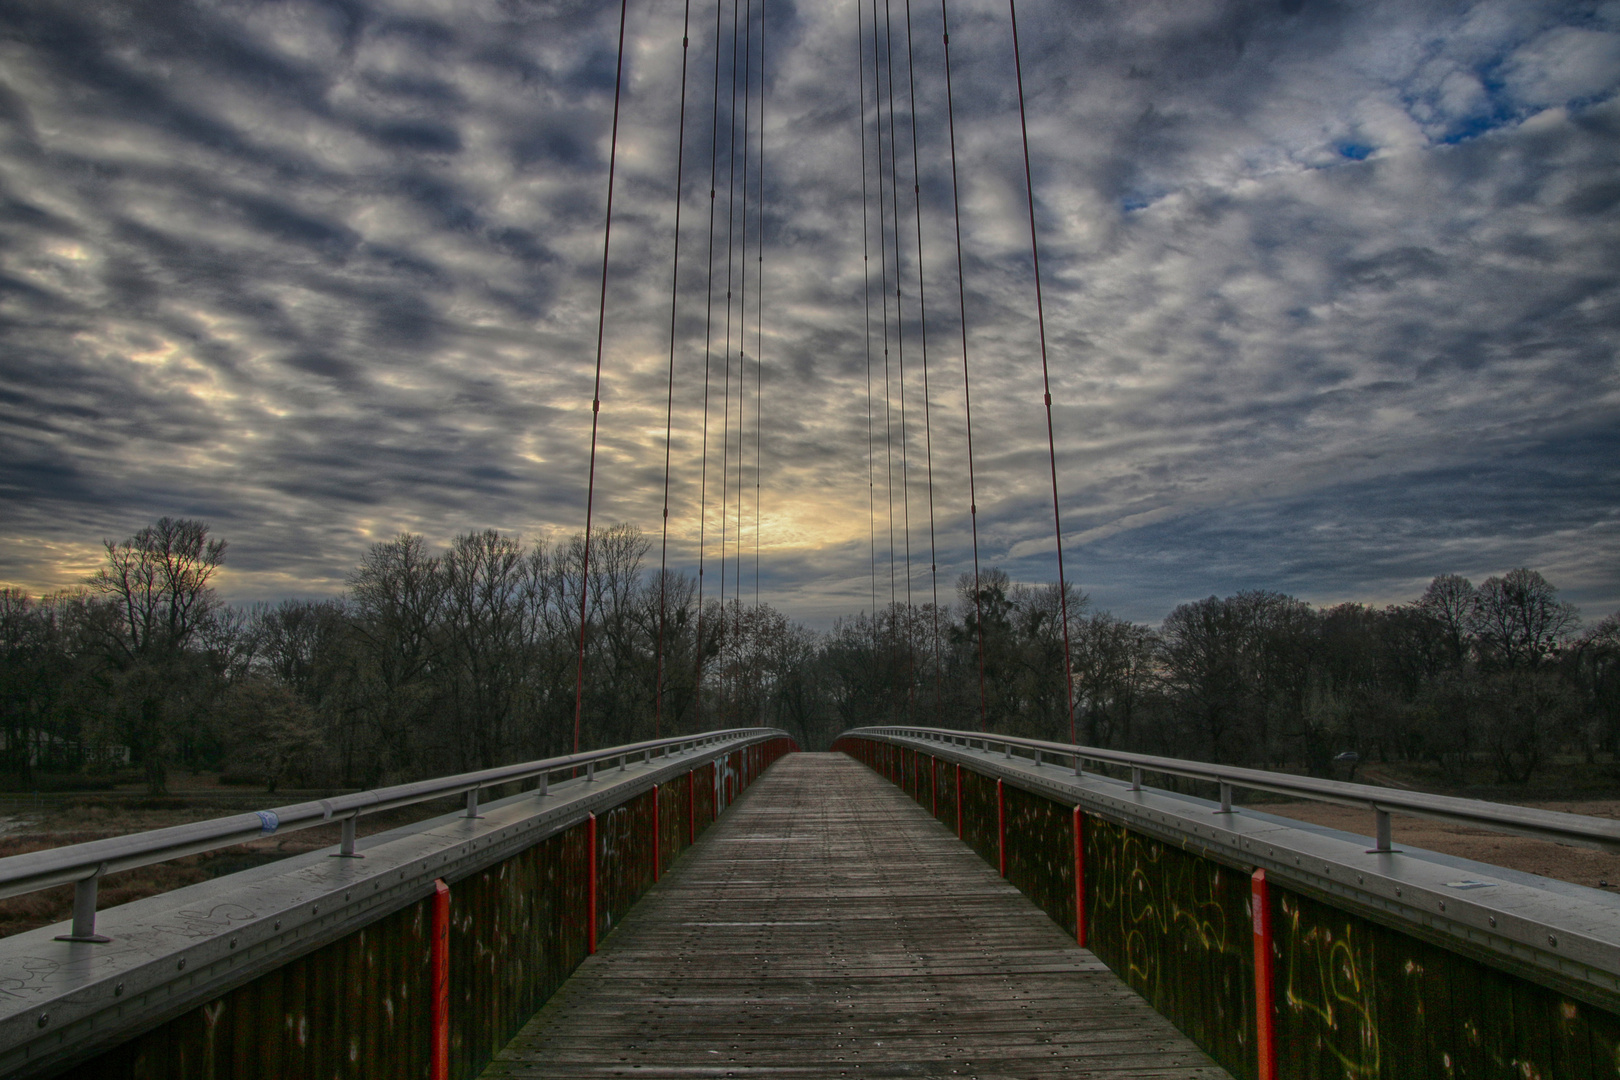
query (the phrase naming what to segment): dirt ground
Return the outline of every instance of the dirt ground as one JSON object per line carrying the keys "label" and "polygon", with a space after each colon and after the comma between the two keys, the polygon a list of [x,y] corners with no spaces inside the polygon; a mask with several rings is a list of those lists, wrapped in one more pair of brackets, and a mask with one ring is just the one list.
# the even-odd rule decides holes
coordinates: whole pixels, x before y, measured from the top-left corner
{"label": "dirt ground", "polygon": [[[1404,844],[1595,888],[1620,890],[1620,855],[1396,814],[1392,816],[1392,835],[1396,848]],[[1374,827],[1372,814],[1366,810],[1321,803],[1268,803],[1257,808],[1276,815],[1362,835],[1370,835]],[[1620,800],[1593,800],[1589,801],[1524,803],[1537,808],[1608,818],[1620,818]]]}
{"label": "dirt ground", "polygon": [[[23,802],[0,803],[0,858],[35,851],[167,827],[239,813],[250,807],[207,803],[191,804],[185,799],[141,800],[133,804],[93,798],[86,800],[52,800],[33,805]],[[339,843],[341,826],[333,823],[107,876],[98,890],[99,910]],[[73,887],[62,887],[0,900],[0,938],[71,918]],[[359,818],[357,833],[362,837],[446,812],[443,803],[419,805]],[[260,793],[253,800],[259,804],[289,802]]]}
{"label": "dirt ground", "polygon": [[[218,788],[207,778],[199,778],[169,800],[148,800],[120,790],[109,797],[54,799],[31,805],[25,801],[0,802],[0,857],[219,817],[251,808],[241,795],[260,805],[285,799]],[[1392,824],[1395,842],[1596,888],[1620,890],[1620,855],[1394,814]],[[98,905],[101,909],[338,843],[340,827],[334,824],[254,841],[237,846],[109,876],[101,886]],[[72,888],[63,887],[0,901],[0,938],[70,918]],[[1274,814],[1365,836],[1374,828],[1370,812],[1320,803],[1266,803],[1255,808]],[[358,832],[364,836],[445,812],[447,805],[426,805],[360,818]],[[1580,801],[1526,802],[1526,806],[1620,819],[1620,798]]]}

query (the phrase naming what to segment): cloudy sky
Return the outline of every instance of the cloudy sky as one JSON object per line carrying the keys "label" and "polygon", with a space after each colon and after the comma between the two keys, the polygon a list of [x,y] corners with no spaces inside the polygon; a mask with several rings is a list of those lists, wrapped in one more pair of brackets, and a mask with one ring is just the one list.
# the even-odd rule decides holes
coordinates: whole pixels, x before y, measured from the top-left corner
{"label": "cloudy sky", "polygon": [[[1538,567],[1593,621],[1620,606],[1620,3],[1023,0],[1019,13],[1068,568],[1103,608],[1156,623],[1176,602],[1244,588],[1278,588],[1316,602],[1409,600],[1432,575]],[[4,0],[0,29],[0,581],[38,591],[74,584],[97,564],[100,545],[165,514],[205,518],[231,545],[223,590],[234,600],[331,594],[370,544],[410,530],[439,543],[473,528],[562,538],[583,526],[619,8],[602,0]],[[899,0],[878,1],[877,57],[868,0],[756,0],[690,3],[670,510],[672,563],[695,568],[701,506],[705,338],[709,357],[708,566],[718,562],[722,499],[735,538],[737,385],[745,385],[745,482],[752,487],[757,413],[763,596],[814,623],[870,605],[874,531],[881,601],[889,598],[891,505],[900,594],[908,510],[915,600],[929,596],[928,447],[941,593],[971,564],[955,237],[938,0]],[[949,11],[982,559],[1027,581],[1056,576],[1038,338],[1010,28],[1003,0],[953,0]],[[684,4],[630,0],[603,366],[596,518],[660,528]],[[735,297],[725,349],[728,210]],[[918,315],[917,173],[926,326]],[[868,371],[877,462],[869,490]],[[756,534],[750,496],[741,535],[751,557]],[[710,168],[718,177],[710,261]],[[892,356],[885,397],[883,306]]]}

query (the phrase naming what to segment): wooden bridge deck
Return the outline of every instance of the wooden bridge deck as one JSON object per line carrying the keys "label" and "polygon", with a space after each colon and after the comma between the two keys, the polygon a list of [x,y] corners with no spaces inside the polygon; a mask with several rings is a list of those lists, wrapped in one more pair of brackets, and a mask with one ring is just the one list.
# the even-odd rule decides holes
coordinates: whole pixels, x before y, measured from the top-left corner
{"label": "wooden bridge deck", "polygon": [[1229,1076],[907,796],[843,754],[793,754],[777,763],[642,900],[483,1074],[487,1077],[992,1077],[1225,1078]]}

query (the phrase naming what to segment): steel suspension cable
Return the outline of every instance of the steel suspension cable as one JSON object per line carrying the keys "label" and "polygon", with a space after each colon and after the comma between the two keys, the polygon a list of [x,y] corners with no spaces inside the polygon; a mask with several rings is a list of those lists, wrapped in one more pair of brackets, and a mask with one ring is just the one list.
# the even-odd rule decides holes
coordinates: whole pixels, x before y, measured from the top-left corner
{"label": "steel suspension cable", "polygon": [[869,501],[869,554],[873,621],[877,620],[877,578],[875,544],[874,426],[871,383],[872,369],[872,345],[869,261],[869,242],[870,230],[868,214],[869,199],[867,187],[866,126],[864,83],[864,29],[861,19],[860,0],[856,0],[857,46],[857,62],[860,114],[861,177],[863,240],[863,293],[865,317],[866,375],[866,402],[868,435],[867,450]]}
{"label": "steel suspension cable", "polygon": [[621,0],[621,14],[619,26],[613,118],[610,145],[610,161],[604,232],[604,253],[601,280],[592,405],[592,418],[585,529],[580,584],[580,626],[576,675],[576,705],[574,719],[573,753],[579,753],[585,659],[586,625],[594,486],[594,474],[599,417],[606,302],[616,157],[617,133],[620,110],[625,31],[628,0]]}
{"label": "steel suspension cable", "polygon": [[964,386],[964,401],[974,573],[973,593],[977,634],[980,717],[980,731],[987,729],[987,702],[985,680],[985,652],[977,526],[976,483],[971,414],[971,391],[965,298],[965,279],[960,208],[957,153],[954,123],[954,105],[950,59],[947,2],[941,1],[945,80],[947,93],[948,123],[951,164],[952,198],[958,273],[959,312]]}
{"label": "steel suspension cable", "polygon": [[739,268],[742,273],[742,291],[737,304],[737,527],[732,540],[737,548],[737,557],[732,565],[735,581],[731,602],[734,612],[732,645],[739,650],[732,685],[732,695],[742,702],[742,526],[742,485],[744,481],[744,459],[749,443],[744,434],[744,420],[748,410],[748,117],[748,86],[753,77],[753,2],[744,0],[744,23],[742,27],[742,148],[742,235],[740,239]]}
{"label": "steel suspension cable", "polygon": [[669,525],[669,500],[673,403],[679,275],[680,222],[684,176],[684,136],[686,113],[687,79],[689,47],[690,0],[685,0],[683,17],[682,70],[677,147],[677,168],[672,268],[670,337],[663,488],[661,557],[659,583],[659,623],[656,660],[654,738],[660,738],[662,713],[664,654],[667,613],[667,556]]}
{"label": "steel suspension cable", "polygon": [[878,48],[879,38],[875,0],[872,9],[875,122],[877,150],[881,293],[882,300],[886,463],[886,477],[891,595],[889,610],[892,642],[894,609],[897,603],[896,568],[894,535],[892,406],[889,339],[887,259],[888,230],[883,185],[883,139],[882,82]]}
{"label": "steel suspension cable", "polygon": [[[752,71],[752,2],[745,0],[743,95],[744,102],[742,147],[743,153],[740,253],[741,293],[739,299],[738,342],[738,461],[735,542],[736,556],[734,563],[735,585],[733,596],[735,637],[734,645],[740,648],[742,637],[741,579],[743,554],[742,528],[745,474],[746,348],[747,285],[748,277],[746,261],[748,221],[748,182],[749,162],[750,86]],[[737,672],[733,682],[734,693],[741,702],[741,656],[739,652]]]}
{"label": "steel suspension cable", "polygon": [[913,155],[914,203],[916,212],[918,297],[925,428],[926,473],[930,550],[930,565],[932,612],[931,638],[935,663],[935,697],[937,706],[942,693],[943,679],[939,634],[939,610],[937,582],[937,551],[932,470],[931,419],[925,286],[920,189],[920,162],[916,118],[915,61],[910,0],[905,0],[908,77]]}
{"label": "steel suspension cable", "polygon": [[762,459],[763,408],[762,403],[763,379],[763,339],[765,219],[764,210],[766,62],[765,41],[765,2],[761,0],[760,39],[760,97],[758,167],[757,172],[758,194],[757,202],[758,227],[756,239],[758,269],[756,286],[756,445],[755,468],[755,608],[760,606],[760,541],[761,537],[760,474]]}
{"label": "steel suspension cable", "polygon": [[695,662],[694,723],[701,724],[704,656],[704,581],[707,512],[706,507],[707,456],[712,360],[712,334],[715,218],[717,207],[718,118],[723,0],[716,0],[716,17],[712,111],[711,116],[711,168],[706,295],[702,457],[700,487],[700,523],[698,580],[697,655]]}
{"label": "steel suspension cable", "polygon": [[905,574],[908,709],[913,702],[914,688],[910,675],[912,668],[912,592],[913,578],[909,526],[909,447],[906,406],[904,352],[904,319],[901,281],[903,276],[898,178],[898,159],[900,148],[895,131],[895,123],[892,20],[890,0],[884,0],[885,22],[885,59],[889,77],[888,86],[889,105],[891,192],[894,228],[896,280],[896,333],[899,400],[902,498],[902,520]]}
{"label": "steel suspension cable", "polygon": [[1013,41],[1030,227],[1032,258],[1035,280],[1047,430],[1048,434],[1059,583],[1059,593],[1064,649],[1063,663],[1066,689],[1066,705],[1071,744],[1076,737],[1071,654],[1059,502],[1054,433],[1041,282],[1025,104],[1016,16],[1015,0],[1008,0]]}
{"label": "steel suspension cable", "polygon": [[[722,468],[720,599],[720,615],[722,631],[726,624],[726,569],[729,552],[727,528],[728,518],[730,427],[730,362],[731,352],[733,259],[735,254],[736,124],[738,5],[734,1],[730,108],[728,115],[728,199],[725,331],[724,352]],[[722,655],[719,691],[722,718],[726,715],[725,680],[725,663]],[[721,647],[726,647],[723,635]]]}

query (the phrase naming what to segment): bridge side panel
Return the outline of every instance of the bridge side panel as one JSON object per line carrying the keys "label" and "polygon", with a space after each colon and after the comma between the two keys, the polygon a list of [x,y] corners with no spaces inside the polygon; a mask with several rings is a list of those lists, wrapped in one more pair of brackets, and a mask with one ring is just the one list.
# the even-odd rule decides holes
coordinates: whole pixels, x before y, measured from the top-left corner
{"label": "bridge side panel", "polygon": [[963,828],[962,839],[990,865],[997,866],[999,847],[996,780],[964,768],[961,777],[962,824]]}
{"label": "bridge side panel", "polygon": [[587,829],[581,824],[547,838],[499,864],[452,884],[450,948],[451,970],[450,1051],[452,1077],[475,1076],[586,957]]}
{"label": "bridge side panel", "polygon": [[1611,1012],[1298,893],[1274,888],[1271,900],[1278,995],[1277,1024],[1280,1075],[1300,1078],[1387,1077],[1445,1080],[1454,1077],[1615,1077],[1620,1059],[1620,1019]]}
{"label": "bridge side panel", "polygon": [[[1620,1075],[1620,1016],[1599,1002],[1584,1000],[1273,881],[1270,892],[1278,1075],[1293,1080],[1441,1080],[1472,1078],[1585,1080]],[[1257,1075],[1251,895],[1247,871],[1093,815],[1085,815],[1083,840],[1089,948],[1118,975],[1235,1076],[1249,1080]],[[1064,928],[1074,930],[1072,808],[1006,784],[1008,878]],[[995,779],[962,768],[963,838],[992,866],[998,861]],[[894,746],[846,737],[834,745],[893,779]],[[943,787],[939,817],[954,826],[954,810],[946,812]]]}
{"label": "bridge side panel", "polygon": [[1094,816],[1085,816],[1083,832],[1089,948],[1135,990],[1235,1076],[1254,1076],[1253,966],[1249,879],[1244,873],[1178,849]]}
{"label": "bridge side panel", "polygon": [[957,815],[958,793],[956,787],[957,771],[954,763],[936,758],[934,766],[937,778],[938,799],[936,809],[936,817],[954,832]]}
{"label": "bridge side panel", "polygon": [[1075,930],[1074,905],[1073,825],[1071,809],[1040,796],[1009,786],[1005,788],[1007,853],[1007,878],[1057,923],[1072,934]]}
{"label": "bridge side panel", "polygon": [[653,846],[653,802],[656,794],[649,790],[599,816],[597,822],[598,856],[598,938],[605,936],[653,882],[652,850]]}
{"label": "bridge side panel", "polygon": [[660,874],[664,867],[669,866],[688,845],[689,805],[692,778],[690,774],[661,785],[658,792],[658,821]]}
{"label": "bridge side panel", "polygon": [[694,819],[696,831],[699,836],[712,823],[716,816],[716,767],[711,763],[696,769],[693,778],[696,794],[695,815]]}
{"label": "bridge side panel", "polygon": [[118,1080],[155,1077],[177,1080],[270,1080],[302,1078],[425,1077],[429,1031],[418,1004],[428,1000],[427,900],[398,911],[355,934],[310,953],[61,1075],[64,1080]]}
{"label": "bridge side panel", "polygon": [[[429,1077],[430,901],[424,898],[267,973],[56,1076],[65,1080],[344,1080],[367,1077]],[[588,849],[586,826],[581,823],[551,834],[500,862],[450,882],[450,1076],[459,1080],[475,1077],[586,957]],[[604,934],[652,884],[653,800],[657,797],[665,866],[687,845],[688,828],[699,834],[776,759],[797,748],[781,737],[726,755],[652,791],[643,791],[598,816],[598,912]]]}

